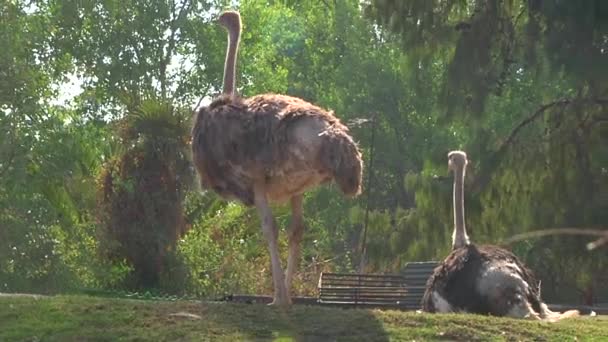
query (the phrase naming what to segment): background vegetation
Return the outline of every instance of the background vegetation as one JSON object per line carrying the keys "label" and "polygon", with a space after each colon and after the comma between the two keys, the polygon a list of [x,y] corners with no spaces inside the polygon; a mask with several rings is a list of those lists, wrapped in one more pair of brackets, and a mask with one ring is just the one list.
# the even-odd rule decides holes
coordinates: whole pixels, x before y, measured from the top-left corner
{"label": "background vegetation", "polygon": [[[271,293],[269,261],[256,212],[198,189],[188,155],[192,109],[199,103],[208,103],[221,84],[226,36],[214,21],[222,8],[239,8],[245,21],[239,63],[239,92],[246,96],[266,92],[288,93],[332,109],[348,124],[370,160],[372,123],[357,120],[375,115],[374,164],[364,170],[373,176],[362,197],[345,200],[334,187],[325,187],[309,193],[305,199],[306,230],[301,270],[295,283],[299,294],[313,294],[321,270],[358,271],[366,209],[370,207],[365,272],[399,272],[406,262],[442,258],[448,253],[451,231],[451,179],[447,172],[446,155],[449,150],[464,149],[472,160],[466,184],[467,225],[475,242],[498,242],[514,234],[553,227],[590,227],[606,229],[608,223],[608,4],[604,1],[512,0],[508,1],[348,0],[273,1],[129,0],[9,0],[0,2],[0,129],[0,217],[0,292],[67,292],[85,290],[142,290],[182,295],[212,296],[232,292]],[[587,237],[551,237],[520,242],[511,247],[542,277],[543,294],[550,301],[578,302],[600,296],[608,267],[607,248],[586,252]],[[283,228],[290,220],[286,206],[274,209]]]}

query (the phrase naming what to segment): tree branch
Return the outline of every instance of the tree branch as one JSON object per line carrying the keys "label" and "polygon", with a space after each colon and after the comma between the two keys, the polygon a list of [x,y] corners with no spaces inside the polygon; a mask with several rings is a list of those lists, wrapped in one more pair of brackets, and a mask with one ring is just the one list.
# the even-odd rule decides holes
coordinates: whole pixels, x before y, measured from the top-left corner
{"label": "tree branch", "polygon": [[594,249],[604,244],[608,243],[608,228],[600,229],[564,228],[556,228],[550,229],[540,230],[517,234],[501,242],[499,245],[503,246],[507,246],[519,241],[547,236],[566,235],[574,235],[597,236],[601,237],[597,240],[587,244],[587,249],[590,250]]}
{"label": "tree branch", "polygon": [[161,52],[160,67],[160,78],[162,97],[165,98],[167,94],[166,93],[166,70],[169,63],[172,55],[175,48],[176,42],[175,36],[179,28],[177,25],[189,11],[190,7],[193,5],[193,1],[189,0],[184,0],[177,16],[172,19],[169,25],[171,31],[170,35],[168,39],[168,44],[166,52],[163,55]]}
{"label": "tree branch", "polygon": [[321,0],[321,2],[325,5],[328,10],[331,10],[330,5],[328,4],[326,0]]}
{"label": "tree branch", "polygon": [[[16,149],[17,148],[12,148],[10,152],[10,156],[5,161],[3,164],[3,168],[0,172],[0,178],[4,177],[5,173],[10,169],[17,154]],[[8,146],[14,146],[15,144],[15,140],[16,140],[15,136],[11,134],[11,139],[10,137],[11,143],[6,145]]]}
{"label": "tree branch", "polygon": [[556,101],[543,105],[538,109],[531,115],[518,124],[511,132],[505,141],[502,143],[497,152],[500,153],[506,149],[514,140],[519,131],[526,126],[537,119],[548,109],[558,106],[564,106],[569,104],[573,101],[569,99],[564,99]]}
{"label": "tree branch", "polygon": [[16,156],[16,152],[14,148],[13,150],[12,148],[10,156],[7,161],[4,162],[6,163],[3,168],[0,172],[0,178],[4,177],[5,173],[9,170]]}
{"label": "tree branch", "polygon": [[539,118],[549,109],[556,107],[562,107],[570,104],[577,103],[591,104],[603,106],[608,105],[608,99],[586,98],[580,99],[562,99],[543,105],[513,128],[511,132],[489,159],[488,165],[488,169],[481,175],[475,181],[473,185],[474,192],[478,192],[486,186],[490,179],[494,171],[498,166],[507,150],[514,142],[519,132],[525,127]]}

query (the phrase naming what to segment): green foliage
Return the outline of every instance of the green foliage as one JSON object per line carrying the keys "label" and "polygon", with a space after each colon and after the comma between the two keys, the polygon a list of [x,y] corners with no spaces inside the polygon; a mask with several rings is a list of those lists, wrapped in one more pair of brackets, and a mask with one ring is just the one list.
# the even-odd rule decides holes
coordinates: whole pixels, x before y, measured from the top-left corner
{"label": "green foliage", "polygon": [[[416,1],[370,1],[365,13],[400,40],[412,68],[408,73],[420,78],[433,64],[445,66],[435,71],[435,87],[418,90],[440,100],[429,107],[437,120],[451,114],[449,124],[436,125],[422,136],[452,133],[414,153],[426,157],[419,175],[415,171],[406,181],[408,190],[415,193],[415,208],[402,219],[423,230],[415,245],[399,253],[417,259],[427,257],[430,250],[436,258],[440,258],[448,251],[451,211],[447,203],[451,203],[450,180],[434,176],[445,174],[445,153],[451,149],[464,149],[473,161],[467,173],[466,218],[474,241],[495,243],[513,234],[541,228],[560,227],[605,227],[605,191],[608,187],[604,171],[606,138],[599,130],[606,115],[606,92],[605,63],[598,63],[595,58],[606,51],[605,42],[594,38],[606,35],[606,7],[598,1],[571,3],[544,1],[475,2],[471,1],[426,2]],[[555,239],[531,241],[513,247],[544,279],[549,299],[560,297],[576,302],[575,292],[599,281],[591,275],[604,268],[605,251],[584,252],[584,239]],[[438,227],[447,228],[440,242],[425,239],[436,236]],[[541,262],[540,254],[551,262]],[[560,281],[559,277],[568,279],[569,284]]]}
{"label": "green foliage", "polygon": [[608,6],[601,0],[580,2],[544,1],[506,1],[502,2],[456,1],[399,1],[373,0],[366,5],[366,15],[399,36],[414,65],[427,66],[437,58],[441,58],[448,63],[442,84],[441,101],[448,114],[456,113],[479,118],[486,109],[486,103],[491,95],[501,96],[509,79],[516,76],[521,68],[528,69],[537,76],[538,82],[552,73],[565,72],[573,81],[574,87],[589,86],[602,93],[606,92],[608,85],[604,76],[608,71],[608,66],[599,60],[604,57],[607,46],[604,38],[608,30]]}
{"label": "green foliage", "polygon": [[[368,160],[371,156],[371,121],[363,122],[375,115],[374,165],[363,170],[372,180],[359,198],[346,201],[332,185],[305,194],[305,232],[300,270],[295,281],[296,293],[314,295],[318,274],[326,270],[350,272],[358,270],[366,209],[369,205],[366,272],[398,272],[407,261],[442,259],[449,249],[452,226],[451,181],[445,160],[448,150],[465,149],[471,160],[466,179],[466,218],[471,237],[478,243],[498,242],[516,233],[551,227],[605,227],[608,217],[606,196],[608,159],[607,121],[606,6],[603,1],[366,1],[238,1],[244,25],[237,72],[239,93],[248,96],[269,91],[298,96],[334,111],[350,128]],[[220,90],[226,43],[225,31],[213,21],[227,1],[104,1],[38,0],[0,3],[0,127],[4,133],[0,140],[0,290],[61,292],[83,288],[120,289],[141,285],[146,291],[214,296],[232,292],[271,293],[268,253],[255,211],[221,199],[194,186],[188,151],[191,110],[201,97],[204,104]],[[543,292],[550,300],[579,301],[579,292],[599,285],[606,263],[606,248],[586,253],[586,238],[553,237],[519,242],[511,247],[543,278]],[[289,206],[273,208],[282,231],[289,228]],[[69,80],[76,78],[82,83],[75,96],[62,105]],[[279,244],[282,259],[287,253],[285,234],[281,233]],[[150,282],[140,280],[142,269],[153,275]]]}
{"label": "green foliage", "polygon": [[197,294],[207,296],[228,293],[246,293],[263,288],[267,290],[269,285],[266,272],[257,275],[255,264],[268,261],[259,245],[263,246],[264,242],[259,233],[259,228],[255,211],[249,210],[237,204],[229,204],[194,221],[192,228],[179,244],[178,249],[191,276],[191,288]]}

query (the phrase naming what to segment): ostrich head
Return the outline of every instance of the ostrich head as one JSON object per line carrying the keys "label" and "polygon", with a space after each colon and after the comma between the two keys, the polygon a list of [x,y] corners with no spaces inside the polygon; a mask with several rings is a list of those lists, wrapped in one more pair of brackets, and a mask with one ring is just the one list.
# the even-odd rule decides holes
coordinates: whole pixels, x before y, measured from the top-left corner
{"label": "ostrich head", "polygon": [[451,172],[452,171],[460,170],[465,168],[468,162],[466,153],[462,151],[452,151],[448,153],[448,168]]}
{"label": "ostrich head", "polygon": [[230,32],[240,32],[241,28],[241,19],[239,13],[235,11],[225,11],[220,15],[218,19],[218,23],[225,28]]}

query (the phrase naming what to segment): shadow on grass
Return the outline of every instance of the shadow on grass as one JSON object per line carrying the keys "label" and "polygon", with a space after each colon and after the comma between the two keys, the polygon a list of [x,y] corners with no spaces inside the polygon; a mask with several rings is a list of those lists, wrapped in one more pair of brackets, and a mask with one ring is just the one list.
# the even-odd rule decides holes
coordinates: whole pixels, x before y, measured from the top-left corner
{"label": "shadow on grass", "polygon": [[331,341],[344,340],[353,341],[357,340],[366,341],[388,341],[389,337],[381,322],[368,310],[336,309],[305,305],[295,305],[288,309],[273,308],[263,304],[244,304],[210,303],[205,306],[210,310],[203,319],[212,320],[211,325],[237,332],[247,340],[280,341]]}
{"label": "shadow on grass", "polygon": [[248,304],[192,301],[166,301],[119,299],[79,296],[35,297],[11,296],[0,298],[0,340],[39,340],[62,341],[70,340],[89,341],[142,340],[167,341],[184,340],[247,341],[388,341],[389,337],[381,322],[369,310],[343,310],[304,305],[295,305],[285,310],[263,304]]}

